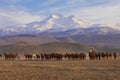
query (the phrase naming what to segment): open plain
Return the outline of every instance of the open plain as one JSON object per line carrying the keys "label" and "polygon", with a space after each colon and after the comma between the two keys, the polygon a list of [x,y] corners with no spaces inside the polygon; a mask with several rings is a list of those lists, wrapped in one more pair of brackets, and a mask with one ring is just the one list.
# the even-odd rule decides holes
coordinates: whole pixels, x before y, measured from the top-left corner
{"label": "open plain", "polygon": [[120,59],[115,59],[117,60],[110,59],[112,60],[87,60],[65,61],[32,61],[23,61],[25,60],[19,61],[3,61],[5,60],[0,61],[0,80],[120,80]]}

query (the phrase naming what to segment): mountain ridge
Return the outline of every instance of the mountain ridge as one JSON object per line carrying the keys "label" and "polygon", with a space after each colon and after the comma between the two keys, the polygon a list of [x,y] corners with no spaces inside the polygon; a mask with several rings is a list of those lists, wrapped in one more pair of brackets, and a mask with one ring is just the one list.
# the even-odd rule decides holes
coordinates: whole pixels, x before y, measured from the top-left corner
{"label": "mountain ridge", "polygon": [[83,52],[88,53],[90,48],[92,48],[96,51],[101,52],[115,52],[119,53],[120,52],[119,50],[120,48],[108,47],[104,46],[100,47],[102,46],[92,46],[80,44],[73,43],[59,42],[52,42],[43,44],[33,45],[29,45],[28,43],[24,42],[23,41],[21,46],[21,42],[17,42],[17,43],[9,45],[0,45],[0,53],[5,53],[3,52],[8,53],[16,53],[16,52],[20,54],[30,53],[31,54],[36,53],[40,54],[41,53],[78,53]]}

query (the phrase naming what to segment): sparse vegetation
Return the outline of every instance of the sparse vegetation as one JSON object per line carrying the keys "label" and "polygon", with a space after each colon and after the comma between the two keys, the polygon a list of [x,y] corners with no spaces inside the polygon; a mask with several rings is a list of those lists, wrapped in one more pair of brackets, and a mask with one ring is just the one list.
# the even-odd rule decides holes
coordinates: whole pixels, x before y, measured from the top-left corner
{"label": "sparse vegetation", "polygon": [[120,78],[119,73],[120,75],[120,60],[116,59],[118,60],[100,60],[102,61],[97,60],[93,60],[77,61],[0,61],[0,80],[119,80]]}

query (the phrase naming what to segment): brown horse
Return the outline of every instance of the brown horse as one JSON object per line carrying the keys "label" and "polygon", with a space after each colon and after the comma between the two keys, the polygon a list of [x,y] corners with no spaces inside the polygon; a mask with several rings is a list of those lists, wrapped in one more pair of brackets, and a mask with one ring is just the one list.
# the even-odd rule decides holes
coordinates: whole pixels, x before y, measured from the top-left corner
{"label": "brown horse", "polygon": [[112,58],[112,54],[110,52],[108,55],[111,60]]}
{"label": "brown horse", "polygon": [[32,55],[30,54],[24,54],[24,55],[27,61],[28,60],[32,60]]}
{"label": "brown horse", "polygon": [[63,56],[62,54],[57,54],[56,56],[57,60],[62,60]]}
{"label": "brown horse", "polygon": [[82,52],[82,53],[79,54],[80,58],[80,60],[85,60],[86,56],[86,54]]}
{"label": "brown horse", "polygon": [[64,58],[68,60],[74,59],[73,54],[71,53],[67,53],[63,55]]}
{"label": "brown horse", "polygon": [[17,53],[13,54],[14,53],[8,54],[4,53],[5,59],[8,60],[13,60],[17,58],[20,59],[20,58]]}
{"label": "brown horse", "polygon": [[97,54],[94,53],[93,49],[90,49],[89,54],[89,59],[91,59],[92,60],[97,58]]}
{"label": "brown horse", "polygon": [[8,54],[4,53],[4,55],[6,60],[10,60],[10,56]]}

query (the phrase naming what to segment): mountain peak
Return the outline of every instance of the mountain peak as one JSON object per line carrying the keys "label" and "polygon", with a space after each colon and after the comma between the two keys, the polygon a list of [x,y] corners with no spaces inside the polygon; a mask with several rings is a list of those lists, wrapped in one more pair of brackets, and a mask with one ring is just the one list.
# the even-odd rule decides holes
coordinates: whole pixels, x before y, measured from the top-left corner
{"label": "mountain peak", "polygon": [[71,16],[68,17],[70,18],[74,18],[78,19],[75,15],[71,15]]}
{"label": "mountain peak", "polygon": [[52,14],[50,17],[50,18],[55,19],[63,17],[63,15],[59,14]]}
{"label": "mountain peak", "polygon": [[43,21],[46,22],[52,23],[56,20],[64,17],[60,14],[53,14],[51,15]]}

